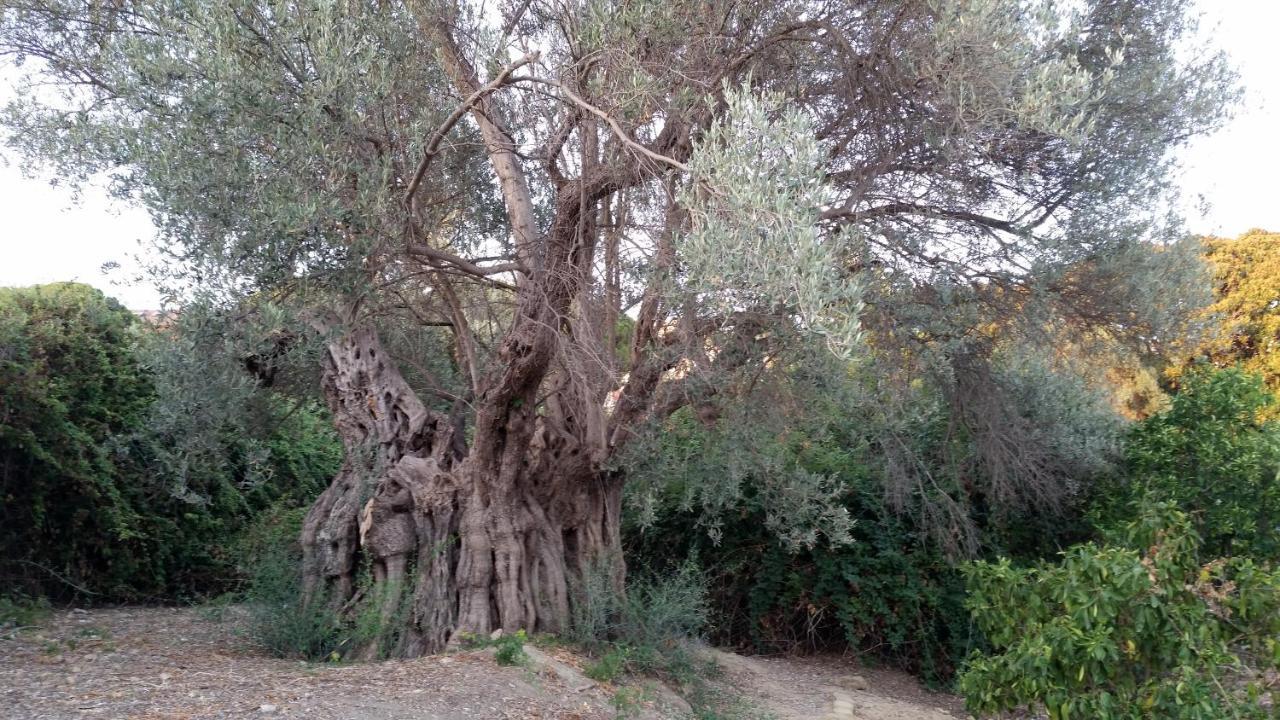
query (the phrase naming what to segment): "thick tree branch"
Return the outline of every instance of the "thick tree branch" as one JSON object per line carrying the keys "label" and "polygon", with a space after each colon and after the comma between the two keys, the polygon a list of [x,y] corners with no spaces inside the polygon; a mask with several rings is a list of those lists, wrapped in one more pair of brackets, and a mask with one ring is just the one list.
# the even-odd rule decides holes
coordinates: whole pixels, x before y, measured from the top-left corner
{"label": "thick tree branch", "polygon": [[445,263],[478,278],[513,289],[509,284],[494,280],[491,276],[504,273],[523,272],[524,268],[517,262],[512,262],[489,266],[480,266],[466,259],[439,249],[431,247],[424,243],[414,243],[408,247],[411,254],[425,258],[434,265]]}
{"label": "thick tree branch", "polygon": [[1012,222],[972,212],[933,207],[904,202],[894,202],[860,211],[853,210],[848,203],[822,212],[818,219],[853,223],[865,220],[896,215],[918,215],[938,219],[957,220],[981,226],[987,229],[1001,231],[1016,235],[1025,235],[1025,231]]}
{"label": "thick tree branch", "polygon": [[563,83],[555,80],[533,76],[520,76],[511,79],[511,82],[525,81],[543,84],[556,88],[569,100],[575,105],[605,121],[619,140],[630,149],[638,154],[656,162],[668,165],[679,170],[688,172],[688,168],[686,164],[674,158],[660,153],[632,139],[613,116],[577,95]]}
{"label": "thick tree branch", "polygon": [[431,137],[426,147],[424,156],[419,164],[411,181],[405,192],[404,200],[412,209],[414,196],[439,148],[443,139],[461,119],[466,114],[472,110],[484,97],[510,83],[512,73],[523,66],[537,62],[540,53],[532,52],[505,67],[496,78],[483,87],[476,90],[451,113]]}
{"label": "thick tree branch", "polygon": [[442,18],[430,16],[430,11],[414,3],[414,7],[422,30],[439,44],[443,67],[459,92],[476,99],[469,106],[469,111],[480,128],[487,155],[498,179],[511,227],[522,272],[536,271],[542,264],[533,199],[521,160],[515,151],[517,145],[512,134],[502,121],[497,106],[493,104],[489,93],[482,92],[475,69],[462,53],[454,38],[450,27]]}

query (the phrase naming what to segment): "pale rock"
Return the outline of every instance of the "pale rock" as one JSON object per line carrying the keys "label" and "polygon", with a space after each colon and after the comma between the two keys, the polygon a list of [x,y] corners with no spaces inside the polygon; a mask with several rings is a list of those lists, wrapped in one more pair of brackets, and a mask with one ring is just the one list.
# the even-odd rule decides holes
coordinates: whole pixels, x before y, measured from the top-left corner
{"label": "pale rock", "polygon": [[846,678],[843,684],[846,688],[856,691],[865,692],[869,690],[869,684],[865,678],[860,675],[855,674]]}

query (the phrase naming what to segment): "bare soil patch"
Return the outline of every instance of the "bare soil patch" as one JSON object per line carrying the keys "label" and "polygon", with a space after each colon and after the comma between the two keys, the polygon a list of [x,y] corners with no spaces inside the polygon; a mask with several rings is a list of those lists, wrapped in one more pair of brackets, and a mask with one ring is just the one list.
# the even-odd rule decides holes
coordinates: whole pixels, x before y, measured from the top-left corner
{"label": "bare soil patch", "polygon": [[56,613],[40,627],[0,644],[0,716],[35,720],[49,718],[127,718],[141,720],[256,717],[319,720],[459,720],[472,718],[593,720],[613,717],[609,694],[599,688],[572,691],[556,676],[544,677],[523,668],[498,666],[487,652],[470,652],[380,663],[340,665],[303,663],[267,657],[234,631],[235,623],[206,621],[194,608],[126,608]]}
{"label": "bare soil patch", "polygon": [[[34,628],[0,640],[0,717],[28,720],[102,718],[141,720],[193,720],[197,718],[304,718],[311,720],[458,720],[470,719],[601,720],[619,717],[614,707],[616,687],[594,683],[575,672],[585,661],[564,650],[543,651],[534,667],[500,667],[487,650],[368,664],[306,663],[267,657],[243,636],[237,619],[214,621],[195,608],[132,608],[59,611]],[[944,720],[962,715],[954,697],[926,693],[908,675],[859,668],[845,658],[751,658],[711,651],[726,671],[717,683],[728,693],[739,693],[766,716],[800,720],[818,720],[828,713],[833,690],[848,689],[850,677],[857,672],[869,683],[868,691],[851,693],[859,701],[858,720]],[[655,720],[681,717],[681,712],[663,701],[671,695],[652,691],[642,707],[629,706],[629,716]]]}
{"label": "bare soil patch", "polygon": [[888,669],[861,667],[851,658],[835,655],[796,657],[747,657],[714,650],[714,657],[725,670],[726,677],[734,685],[747,691],[759,706],[783,720],[814,720],[829,716],[837,692],[852,699],[854,720],[948,720],[966,717],[961,699],[953,695],[928,691],[909,675]]}

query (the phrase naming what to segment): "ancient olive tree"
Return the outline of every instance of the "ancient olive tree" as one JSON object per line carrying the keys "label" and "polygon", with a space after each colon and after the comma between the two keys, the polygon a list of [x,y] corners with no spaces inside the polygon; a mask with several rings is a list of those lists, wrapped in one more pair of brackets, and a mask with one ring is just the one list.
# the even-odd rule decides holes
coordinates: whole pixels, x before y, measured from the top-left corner
{"label": "ancient olive tree", "polygon": [[[736,378],[779,364],[798,337],[820,337],[837,353],[858,353],[870,329],[884,348],[959,338],[995,317],[1111,325],[1116,332],[1158,334],[1178,312],[1178,295],[1129,304],[1127,273],[1165,274],[1178,254],[1157,249],[1149,209],[1162,191],[1170,147],[1215,121],[1224,75],[1217,57],[1179,58],[1174,47],[1187,28],[1183,0],[1090,0],[1065,6],[1015,0],[807,0],[453,3],[447,0],[371,1],[12,0],[0,21],[0,48],[25,67],[28,83],[5,117],[11,145],[71,182],[105,171],[117,192],[152,209],[174,287],[210,292],[225,302],[282,305],[327,341],[321,383],[346,448],[345,466],[313,506],[303,532],[307,589],[345,613],[373,609],[401,625],[394,653],[413,655],[440,649],[459,631],[558,630],[567,623],[575,578],[618,553],[621,474],[610,461],[641,426],[689,405],[708,421]],[[449,340],[448,373],[428,353],[427,336]]]}

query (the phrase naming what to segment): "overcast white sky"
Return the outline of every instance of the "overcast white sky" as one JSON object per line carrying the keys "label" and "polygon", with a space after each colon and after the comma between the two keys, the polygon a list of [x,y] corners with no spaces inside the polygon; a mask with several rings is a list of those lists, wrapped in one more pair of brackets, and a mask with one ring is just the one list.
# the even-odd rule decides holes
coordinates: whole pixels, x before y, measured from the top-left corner
{"label": "overcast white sky", "polygon": [[[1228,49],[1242,77],[1248,95],[1235,120],[1217,135],[1199,140],[1185,155],[1185,172],[1181,182],[1187,192],[1191,230],[1202,233],[1237,235],[1254,226],[1280,230],[1280,184],[1275,179],[1280,170],[1280,58],[1274,36],[1280,25],[1280,3],[1275,0],[1199,0],[1207,28],[1213,31],[1216,43]],[[135,266],[129,259],[141,250],[153,233],[148,215],[136,207],[122,207],[109,200],[104,192],[88,190],[77,204],[66,190],[50,188],[47,178],[26,178],[17,157],[0,155],[0,209],[0,286],[25,285],[61,280],[78,280],[96,285],[134,309],[158,309],[160,300],[153,288],[127,282]],[[11,95],[8,72],[0,75],[0,102]],[[101,270],[104,262],[120,262],[122,269],[105,275]],[[1211,205],[1206,213],[1194,208],[1200,196]]]}

